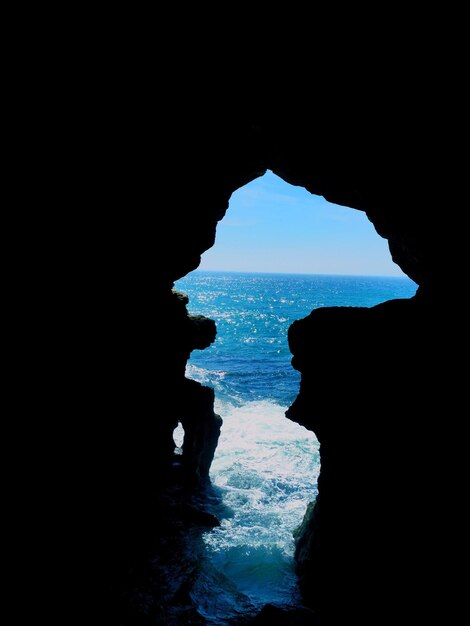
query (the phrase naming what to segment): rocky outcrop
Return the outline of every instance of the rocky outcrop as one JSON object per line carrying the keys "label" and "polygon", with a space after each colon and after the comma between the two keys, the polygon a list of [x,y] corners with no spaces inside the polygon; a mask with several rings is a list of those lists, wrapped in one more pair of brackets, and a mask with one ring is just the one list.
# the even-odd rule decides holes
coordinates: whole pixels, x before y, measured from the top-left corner
{"label": "rocky outcrop", "polygon": [[[326,623],[354,616],[371,625],[387,606],[387,619],[397,619],[405,611],[414,617],[426,614],[431,594],[438,599],[447,586],[443,574],[451,561],[443,555],[439,538],[443,521],[435,509],[446,482],[435,466],[451,466],[451,456],[439,446],[439,434],[433,426],[434,411],[427,400],[431,388],[439,398],[440,376],[436,368],[435,354],[445,355],[445,344],[430,332],[427,304],[416,298],[390,301],[372,308],[335,307],[315,310],[306,319],[295,322],[289,330],[289,342],[293,355],[293,366],[301,372],[300,394],[285,415],[316,433],[320,442],[321,464],[317,501],[307,511],[303,524],[296,532],[296,553],[297,569],[305,598],[323,613]],[[435,600],[433,611],[442,611],[444,606]]]}
{"label": "rocky outcrop", "polygon": [[177,411],[184,430],[184,441],[182,447],[182,460],[186,482],[199,485],[209,480],[209,472],[219,438],[222,418],[214,412],[214,390],[194,381],[186,379],[182,391],[182,401],[178,405]]}
{"label": "rocky outcrop", "polygon": [[[196,572],[205,549],[201,536],[204,531],[219,524],[217,518],[205,509],[206,491],[210,489],[209,472],[223,421],[214,411],[214,390],[185,377],[186,364],[192,350],[207,348],[216,338],[215,322],[202,316],[190,316],[187,310],[188,296],[168,289],[160,299],[156,328],[158,348],[146,362],[148,366],[158,360],[152,371],[154,379],[143,377],[138,360],[134,359],[133,366],[139,374],[139,385],[132,388],[142,391],[144,384],[148,394],[134,394],[134,405],[130,406],[128,420],[119,436],[112,468],[117,485],[107,487],[106,530],[99,539],[106,582],[102,583],[108,605],[106,611],[114,620],[109,623],[132,625],[138,623],[173,624],[205,623],[191,602],[190,592],[197,579]],[[180,421],[185,431],[181,454],[176,452],[173,432]],[[145,340],[153,345],[154,337],[150,334],[139,345],[140,358],[147,351]]]}
{"label": "rocky outcrop", "polygon": [[[166,413],[162,415],[158,444],[160,451],[159,457],[161,464],[159,472],[164,474],[167,470],[164,463],[181,464],[184,469],[184,480],[195,485],[202,484],[209,480],[209,471],[219,437],[222,419],[214,413],[214,394],[213,390],[185,377],[186,364],[192,350],[207,348],[216,338],[216,327],[213,321],[203,316],[188,315],[187,308],[188,299],[186,295],[172,291],[167,306],[167,316],[163,331],[167,332],[166,351],[164,361],[168,367],[165,371],[166,382],[169,393]],[[182,448],[182,456],[174,457],[175,445],[172,435],[179,421],[184,428],[184,442]]]}

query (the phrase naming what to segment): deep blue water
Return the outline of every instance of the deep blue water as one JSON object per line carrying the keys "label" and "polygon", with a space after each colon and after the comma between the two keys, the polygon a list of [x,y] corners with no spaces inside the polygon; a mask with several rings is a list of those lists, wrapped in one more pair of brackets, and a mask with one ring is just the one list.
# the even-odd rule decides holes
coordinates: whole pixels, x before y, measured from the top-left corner
{"label": "deep blue water", "polygon": [[416,290],[416,285],[409,278],[311,275],[223,273],[196,271],[177,282],[175,288],[187,294],[190,298],[188,309],[190,313],[206,315],[216,321],[218,333],[215,343],[207,350],[192,352],[188,374],[202,378],[216,388],[219,397],[236,405],[248,401],[267,400],[287,406],[294,400],[300,375],[290,366],[291,355],[287,343],[287,329],[292,322],[309,314],[312,309],[327,306],[371,306],[390,299],[412,297]]}
{"label": "deep blue water", "polygon": [[[301,521],[308,503],[315,498],[319,465],[318,442],[312,433],[285,418],[284,412],[297,395],[300,376],[290,365],[291,356],[287,342],[287,329],[292,322],[309,314],[312,309],[327,306],[373,306],[388,299],[413,297],[417,287],[409,278],[310,275],[254,274],[196,271],[175,283],[175,289],[189,295],[188,311],[215,319],[217,326],[217,339],[207,350],[193,352],[187,367],[187,375],[216,389],[216,410],[224,420],[218,447],[211,470],[211,479],[224,505],[214,512],[221,518],[222,525],[204,535],[208,561],[211,571],[211,589],[202,584],[199,601],[200,611],[210,624],[221,624],[239,609],[241,596],[255,608],[268,602],[286,605],[295,604],[299,599],[293,567],[293,530]],[[181,444],[182,432],[179,428],[174,437]]]}

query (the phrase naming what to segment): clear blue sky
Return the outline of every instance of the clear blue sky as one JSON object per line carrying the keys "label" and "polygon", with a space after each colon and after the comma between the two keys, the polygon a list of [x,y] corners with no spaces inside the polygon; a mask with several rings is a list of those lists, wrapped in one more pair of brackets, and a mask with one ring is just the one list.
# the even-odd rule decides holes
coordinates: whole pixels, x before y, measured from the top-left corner
{"label": "clear blue sky", "polygon": [[203,254],[199,269],[212,270],[324,274],[342,274],[396,276],[404,276],[400,268],[392,261],[386,240],[380,237],[364,213],[354,209],[329,203],[323,197],[310,194],[304,188],[292,186],[268,171],[264,176],[253,181],[235,192],[231,197],[227,214],[218,225],[215,246]]}

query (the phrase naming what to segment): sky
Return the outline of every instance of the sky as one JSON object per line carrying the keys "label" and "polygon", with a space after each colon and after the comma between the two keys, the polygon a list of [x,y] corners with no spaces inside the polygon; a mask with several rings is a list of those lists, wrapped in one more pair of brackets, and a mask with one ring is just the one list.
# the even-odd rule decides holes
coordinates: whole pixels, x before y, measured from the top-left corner
{"label": "sky", "polygon": [[395,276],[405,276],[400,268],[392,261],[386,240],[379,236],[365,214],[361,211],[327,202],[323,197],[311,194],[303,188],[290,185],[269,171],[265,175],[240,188],[232,195],[226,215],[217,227],[216,242],[214,247],[204,253],[199,269],[250,272],[264,272]]}

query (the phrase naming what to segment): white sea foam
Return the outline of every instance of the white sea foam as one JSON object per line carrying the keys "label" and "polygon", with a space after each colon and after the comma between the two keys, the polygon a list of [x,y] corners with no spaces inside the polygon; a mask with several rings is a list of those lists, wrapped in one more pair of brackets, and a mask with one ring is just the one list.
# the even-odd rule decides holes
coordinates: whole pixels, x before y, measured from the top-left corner
{"label": "white sea foam", "polygon": [[189,362],[186,367],[186,376],[191,379],[195,380],[203,384],[213,383],[214,379],[217,380],[222,380],[226,377],[226,372],[219,370],[207,370],[201,367],[199,367]]}
{"label": "white sea foam", "polygon": [[284,415],[285,408],[269,401],[249,402],[238,408],[216,400],[216,409],[224,421],[211,472],[211,481],[221,495],[223,504],[218,513],[222,520],[221,526],[206,533],[204,538],[210,558],[216,568],[230,580],[256,604],[282,599],[286,601],[295,593],[296,585],[293,569],[293,557],[294,545],[292,532],[301,522],[308,503],[315,498],[319,464],[318,443],[313,433],[290,421]]}

